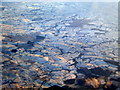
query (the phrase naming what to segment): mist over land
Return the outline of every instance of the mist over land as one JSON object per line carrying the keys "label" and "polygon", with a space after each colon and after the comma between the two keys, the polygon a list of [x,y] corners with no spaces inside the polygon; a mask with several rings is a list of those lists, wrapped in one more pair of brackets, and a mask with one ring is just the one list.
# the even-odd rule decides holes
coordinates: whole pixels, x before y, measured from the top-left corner
{"label": "mist over land", "polygon": [[[3,50],[1,51],[2,57],[2,84],[3,88],[16,88],[25,87],[29,88],[33,87],[38,87],[47,88],[56,85],[61,87],[66,86],[73,88],[82,88],[80,87],[89,88],[119,88],[119,83],[120,85],[119,79],[120,71],[119,73],[120,68],[118,60],[118,16],[117,3],[96,3],[74,2],[41,2],[37,3],[31,2],[22,3],[18,2],[4,2],[0,8],[0,10],[2,13],[1,19],[2,35],[0,38],[2,40],[2,44],[0,47]],[[103,81],[103,83],[100,82]]]}

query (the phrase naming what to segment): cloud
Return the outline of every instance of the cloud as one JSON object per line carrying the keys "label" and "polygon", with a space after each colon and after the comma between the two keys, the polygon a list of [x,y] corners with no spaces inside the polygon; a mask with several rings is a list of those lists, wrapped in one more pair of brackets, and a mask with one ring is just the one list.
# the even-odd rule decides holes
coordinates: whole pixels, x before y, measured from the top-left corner
{"label": "cloud", "polygon": [[118,2],[120,0],[4,0],[1,2]]}

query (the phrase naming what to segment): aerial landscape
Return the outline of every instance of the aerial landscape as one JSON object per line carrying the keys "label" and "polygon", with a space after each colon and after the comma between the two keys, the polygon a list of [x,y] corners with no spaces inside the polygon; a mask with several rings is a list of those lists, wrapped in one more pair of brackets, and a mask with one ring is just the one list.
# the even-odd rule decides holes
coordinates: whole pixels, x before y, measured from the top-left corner
{"label": "aerial landscape", "polygon": [[0,18],[0,27],[2,28],[1,33],[0,40],[3,42],[0,45],[0,53],[2,56],[2,61],[0,61],[0,65],[2,68],[1,74],[2,80],[2,90],[24,90],[24,88],[31,90],[40,90],[44,89],[53,90],[57,90],[61,89],[66,90],[81,90],[81,88],[84,90],[120,90],[120,64],[118,56],[118,49],[119,44],[118,35],[118,3],[91,2],[2,2],[2,4],[0,7],[0,11],[2,14]]}

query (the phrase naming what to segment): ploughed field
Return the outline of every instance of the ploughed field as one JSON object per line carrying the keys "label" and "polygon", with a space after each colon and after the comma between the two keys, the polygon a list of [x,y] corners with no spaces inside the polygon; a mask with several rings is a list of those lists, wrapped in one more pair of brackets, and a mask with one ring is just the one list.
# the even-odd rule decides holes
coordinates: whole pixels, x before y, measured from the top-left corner
{"label": "ploughed field", "polygon": [[118,25],[117,8],[117,3],[92,3],[70,2],[46,2],[32,3],[34,2],[28,3],[14,3],[16,2],[10,3],[4,2],[0,8],[0,12],[2,12],[0,24],[2,30],[0,38],[2,41],[2,45],[0,45],[2,57],[1,65],[2,69],[2,88],[29,88],[38,87],[47,88],[55,85],[66,88],[62,86],[67,86],[67,88],[110,88],[115,88],[113,89],[120,88],[120,81],[119,83],[120,76],[120,64],[118,60],[118,30],[117,23]]}

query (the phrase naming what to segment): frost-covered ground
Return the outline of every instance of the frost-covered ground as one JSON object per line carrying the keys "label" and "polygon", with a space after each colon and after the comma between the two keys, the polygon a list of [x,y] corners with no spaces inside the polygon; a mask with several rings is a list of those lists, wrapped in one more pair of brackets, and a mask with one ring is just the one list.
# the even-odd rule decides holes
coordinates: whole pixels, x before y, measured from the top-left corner
{"label": "frost-covered ground", "polygon": [[[118,23],[117,18],[118,20],[117,11],[117,3],[93,3],[67,2],[61,3],[55,2],[23,3],[9,3],[5,2],[7,3],[2,3],[0,10],[2,13],[0,26],[2,27],[2,36],[0,37],[3,43],[0,47],[2,50],[1,54],[3,55],[2,62],[1,67],[2,65],[2,73],[3,77],[2,79],[3,87],[10,87],[29,86],[27,87],[36,86],[49,87],[55,85],[62,86],[66,84],[64,80],[83,78],[90,76],[93,78],[96,76],[100,77],[103,76],[108,80],[109,78],[112,79],[113,84],[118,87],[120,83],[118,81],[120,73],[119,71],[120,69],[118,59],[118,29],[117,25]],[[74,84],[78,82],[72,83]]]}

